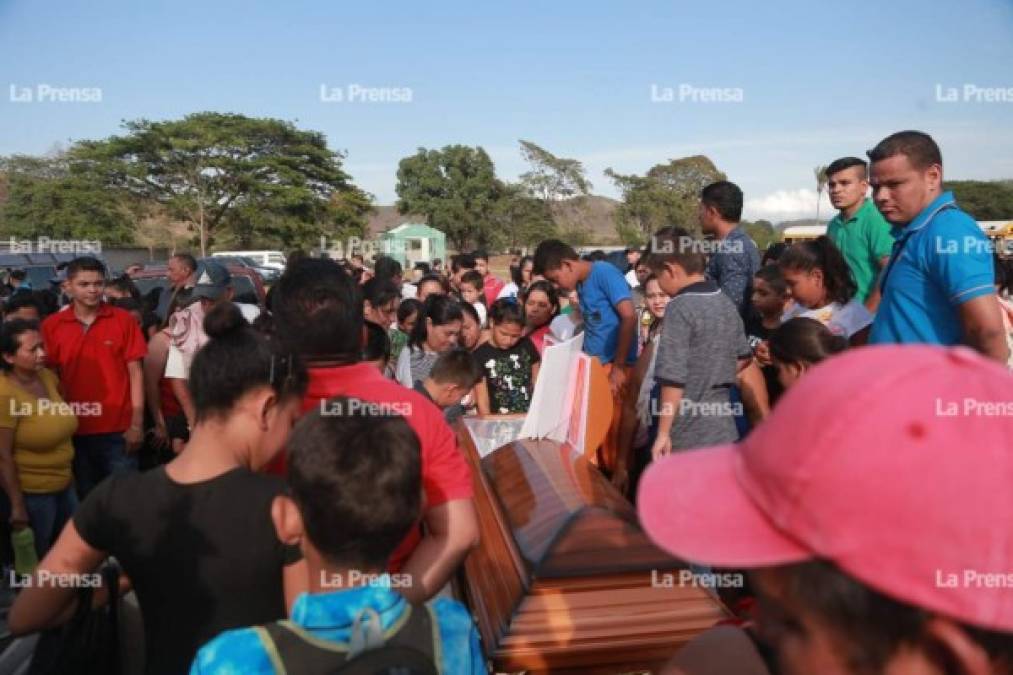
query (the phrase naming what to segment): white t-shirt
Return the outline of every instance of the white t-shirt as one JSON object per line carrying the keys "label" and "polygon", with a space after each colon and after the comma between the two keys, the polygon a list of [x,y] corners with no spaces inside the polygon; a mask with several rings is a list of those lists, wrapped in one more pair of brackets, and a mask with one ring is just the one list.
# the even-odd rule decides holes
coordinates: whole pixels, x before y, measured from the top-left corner
{"label": "white t-shirt", "polygon": [[626,273],[625,278],[631,288],[635,288],[640,285],[638,279],[636,275],[635,269],[631,269]]}
{"label": "white t-shirt", "polygon": [[814,319],[825,325],[832,333],[848,338],[873,323],[874,316],[864,305],[853,299],[844,305],[835,302],[819,308],[808,309],[796,303],[789,308],[782,317],[782,323],[796,317],[805,317]]}
{"label": "white t-shirt", "polygon": [[560,341],[566,341],[576,335],[581,325],[574,322],[572,313],[562,314],[555,317],[550,324],[550,333]]}
{"label": "white t-shirt", "polygon": [[[170,343],[164,375],[167,378],[188,380],[189,372],[194,354],[186,354],[176,346]],[[257,319],[261,312],[259,306],[246,303],[234,303],[240,310],[244,318],[250,323]]]}
{"label": "white t-shirt", "polygon": [[506,283],[498,294],[496,299],[515,297],[517,297],[519,293],[519,288],[516,283],[512,282]]}
{"label": "white t-shirt", "polygon": [[487,310],[484,304],[480,302],[471,303],[479,316],[479,323],[480,327],[485,327],[486,323],[487,315]]}

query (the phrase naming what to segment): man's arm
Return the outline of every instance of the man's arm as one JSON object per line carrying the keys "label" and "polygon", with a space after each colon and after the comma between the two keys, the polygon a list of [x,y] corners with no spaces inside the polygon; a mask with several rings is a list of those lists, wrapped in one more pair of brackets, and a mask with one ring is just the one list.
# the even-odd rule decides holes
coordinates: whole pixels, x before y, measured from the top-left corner
{"label": "man's arm", "polygon": [[124,435],[127,452],[134,452],[139,448],[143,439],[144,405],[144,377],[140,359],[127,362],[130,391],[130,396],[132,413],[130,427]]}
{"label": "man's arm", "polygon": [[764,377],[757,363],[751,358],[739,360],[737,377],[742,396],[742,401],[749,420],[753,425],[759,424],[770,413],[769,397]]}
{"label": "man's arm", "polygon": [[626,365],[628,353],[635,337],[637,321],[632,301],[627,298],[616,304],[615,308],[620,320],[619,332],[613,364],[609,377],[613,396],[618,395],[626,380],[626,375],[623,367]]}
{"label": "man's arm", "polygon": [[148,350],[143,362],[145,401],[155,426],[155,437],[159,443],[166,443],[168,439],[165,420],[161,410],[161,398],[159,385],[164,373],[168,352],[168,340],[164,333],[159,333],[149,341]]}
{"label": "man's arm", "polygon": [[[68,584],[64,587],[58,583],[34,584],[20,592],[10,611],[8,621],[10,631],[17,636],[56,626],[77,597],[77,589]],[[42,572],[46,573],[44,578],[55,579],[71,579],[84,574],[93,573],[107,555],[91,547],[79,534],[72,520],[64,528],[53,547],[39,565],[35,573],[37,580]]]}
{"label": "man's arm", "polygon": [[1009,355],[1000,307],[996,295],[992,294],[979,296],[961,304],[958,309],[962,326],[964,343],[986,356],[1006,365]]}
{"label": "man's arm", "polygon": [[885,268],[889,261],[889,256],[884,256],[878,260],[878,271],[869,294],[866,299],[864,304],[870,313],[875,314],[881,301],[880,280],[880,276]]}
{"label": "man's arm", "polygon": [[683,387],[665,385],[661,387],[660,408],[658,415],[658,426],[657,437],[652,448],[652,458],[656,460],[671,453],[671,430],[674,424],[676,412],[679,408],[683,394]]}
{"label": "man's arm", "polygon": [[420,543],[406,562],[402,570],[411,581],[410,587],[400,590],[410,602],[419,603],[429,600],[447,583],[472,548],[476,547],[480,537],[477,517],[473,501],[469,498],[452,500],[427,510],[425,518],[426,531]]}

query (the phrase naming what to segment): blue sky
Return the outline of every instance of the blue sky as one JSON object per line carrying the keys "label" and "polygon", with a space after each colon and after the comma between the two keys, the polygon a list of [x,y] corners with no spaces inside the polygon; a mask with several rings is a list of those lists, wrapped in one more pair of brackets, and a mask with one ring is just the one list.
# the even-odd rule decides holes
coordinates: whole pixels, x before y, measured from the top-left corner
{"label": "blue sky", "polygon": [[[0,154],[46,152],[58,144],[117,133],[122,119],[167,119],[206,109],[282,118],[325,133],[332,148],[347,151],[346,170],[382,204],[393,202],[397,161],[419,148],[458,143],[483,146],[495,160],[499,176],[512,180],[525,169],[516,140],[532,140],[558,155],[582,159],[597,193],[617,196],[603,169],[640,173],[671,158],[703,152],[746,191],[747,217],[778,219],[811,216],[816,204],[812,168],[843,155],[860,155],[889,132],[914,127],[933,134],[943,147],[946,174],[953,178],[1013,178],[1013,0],[804,2],[473,2],[389,3],[71,0],[0,0]],[[320,85],[347,92],[350,85],[411,89],[411,102],[321,101]],[[39,86],[101,89],[101,103],[37,101]],[[689,90],[680,102],[679,89],[742,89],[741,102],[694,102]],[[1008,102],[977,101],[969,86],[1007,89]],[[673,102],[652,102],[651,85],[674,90]],[[10,87],[35,93],[31,103],[11,101]],[[937,101],[937,86],[957,89],[958,101]]]}

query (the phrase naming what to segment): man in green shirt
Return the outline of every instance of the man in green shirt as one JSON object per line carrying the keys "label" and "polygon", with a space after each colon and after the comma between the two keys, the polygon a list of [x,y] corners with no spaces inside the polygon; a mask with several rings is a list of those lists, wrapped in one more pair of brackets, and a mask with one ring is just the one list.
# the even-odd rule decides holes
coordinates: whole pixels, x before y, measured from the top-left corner
{"label": "man in green shirt", "polygon": [[878,211],[872,200],[866,197],[869,185],[866,161],[856,157],[848,157],[835,160],[826,170],[828,190],[831,202],[840,212],[830,221],[826,233],[841,251],[851,270],[858,288],[855,300],[864,303],[869,311],[875,313],[880,301],[880,292],[876,283],[881,269],[886,265],[894,242],[890,226]]}

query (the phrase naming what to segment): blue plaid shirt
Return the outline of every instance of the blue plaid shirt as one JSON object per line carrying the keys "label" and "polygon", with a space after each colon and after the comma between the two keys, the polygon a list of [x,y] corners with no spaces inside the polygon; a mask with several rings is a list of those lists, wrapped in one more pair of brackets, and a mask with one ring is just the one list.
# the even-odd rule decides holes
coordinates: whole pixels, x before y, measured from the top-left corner
{"label": "blue plaid shirt", "polygon": [[[291,621],[318,639],[348,644],[354,619],[363,608],[371,608],[379,614],[384,631],[397,621],[409,606],[402,596],[387,586],[376,585],[318,594],[302,594],[297,598],[292,611]],[[273,674],[277,672],[256,628],[251,627],[226,631],[202,647],[197,654],[190,671],[191,675],[234,675]],[[453,675],[487,674],[477,631],[468,612],[462,604],[446,598],[439,598],[428,604],[436,618],[442,645],[436,665],[441,674]]]}

